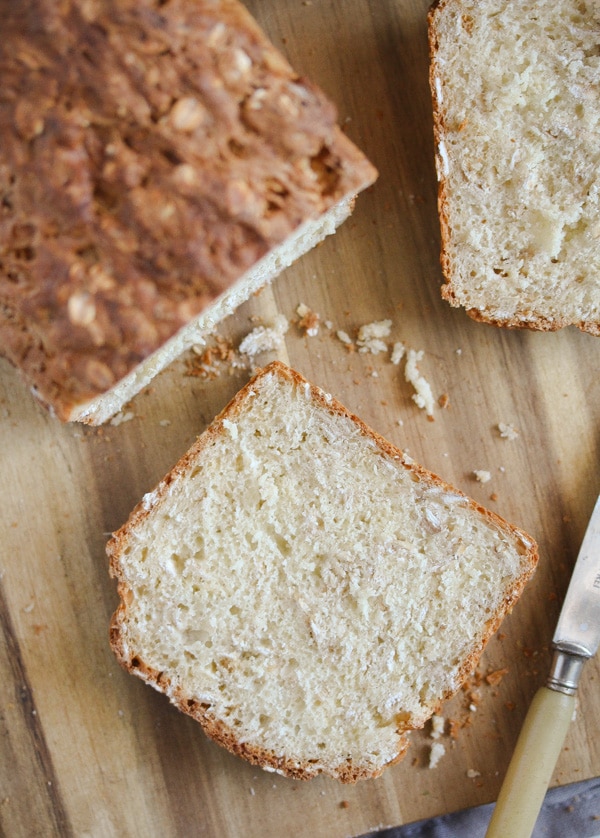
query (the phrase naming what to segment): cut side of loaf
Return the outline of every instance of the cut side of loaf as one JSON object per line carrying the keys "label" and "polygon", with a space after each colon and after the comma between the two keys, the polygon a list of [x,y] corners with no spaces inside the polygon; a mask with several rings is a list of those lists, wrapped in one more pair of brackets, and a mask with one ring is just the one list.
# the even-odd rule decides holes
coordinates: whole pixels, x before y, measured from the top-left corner
{"label": "cut side of loaf", "polygon": [[441,294],[454,306],[463,306],[473,318],[500,326],[552,330],[571,325],[600,336],[600,5],[592,0],[542,0],[534,3],[518,0],[438,0],[429,13],[430,81],[433,98],[442,241],[442,265],[446,281]]}
{"label": "cut side of loaf", "polygon": [[39,398],[62,419],[98,424],[107,420],[185,349],[201,342],[223,318],[341,224],[352,211],[355,195],[375,180],[376,170],[338,128],[335,107],[315,85],[295,72],[238,0],[179,0],[170,3],[129,0],[94,0],[85,3],[36,0],[30,3],[2,3],[0,153],[0,350],[21,372]]}
{"label": "cut side of loaf", "polygon": [[533,539],[411,461],[331,397],[277,361],[256,374],[152,493],[147,494],[107,547],[121,601],[111,623],[111,646],[124,667],[167,695],[178,708],[198,720],[208,735],[235,754],[267,769],[305,780],[322,772],[345,782],[377,776],[406,752],[409,730],[421,727],[472,671],[488,639],[514,604],[535,568],[538,553]]}

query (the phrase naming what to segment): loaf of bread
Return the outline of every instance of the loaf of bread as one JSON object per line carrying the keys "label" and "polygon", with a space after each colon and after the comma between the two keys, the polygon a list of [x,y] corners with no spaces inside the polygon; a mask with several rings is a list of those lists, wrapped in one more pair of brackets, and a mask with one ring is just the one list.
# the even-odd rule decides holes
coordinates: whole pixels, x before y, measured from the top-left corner
{"label": "loaf of bread", "polygon": [[305,780],[322,772],[346,782],[377,776],[406,752],[409,730],[421,727],[471,672],[487,641],[517,599],[537,562],[535,541],[410,460],[331,397],[277,361],[258,373],[211,425],[157,488],[146,495],[108,545],[111,573],[117,579],[120,602],[111,625],[111,645],[123,666],[169,697],[176,706],[199,721],[207,734],[232,752],[264,768]]}
{"label": "loaf of bread", "polygon": [[66,0],[2,3],[0,126],[0,352],[19,368],[35,393],[63,419],[97,424],[106,420],[187,347],[197,343],[242,302],[339,225],[350,213],[355,195],[375,180],[375,169],[337,127],[335,107],[316,86],[297,75],[238,0]]}
{"label": "loaf of bread", "polygon": [[600,4],[575,0],[439,0],[429,12],[430,80],[433,97],[442,238],[443,296],[454,306],[463,306],[473,318],[501,326],[554,330],[570,325],[600,336]]}

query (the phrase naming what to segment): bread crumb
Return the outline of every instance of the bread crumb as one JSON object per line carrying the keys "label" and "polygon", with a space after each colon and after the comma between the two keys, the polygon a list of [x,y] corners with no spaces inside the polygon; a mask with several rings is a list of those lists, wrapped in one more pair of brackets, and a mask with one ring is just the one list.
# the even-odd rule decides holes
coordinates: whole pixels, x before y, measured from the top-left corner
{"label": "bread crumb", "polygon": [[513,441],[519,437],[519,431],[511,425],[506,423],[500,422],[497,426],[499,432],[501,437],[510,441]]}
{"label": "bread crumb", "polygon": [[217,378],[222,372],[224,365],[230,369],[244,365],[237,356],[230,341],[219,335],[214,335],[211,339],[211,345],[199,344],[191,346],[191,356],[187,361],[187,375],[212,380]]}
{"label": "bread crumb", "polygon": [[389,337],[392,324],[392,320],[385,320],[381,321],[377,321],[361,326],[358,332],[357,344],[359,348],[359,352],[364,353],[378,354],[382,352],[386,352],[388,348],[383,338]]}
{"label": "bread crumb", "polygon": [[473,779],[481,776],[481,772],[478,771],[474,769],[468,769],[467,772],[467,776],[469,779]]}
{"label": "bread crumb", "polygon": [[433,417],[434,401],[432,392],[429,383],[420,373],[418,367],[418,363],[424,358],[424,350],[417,351],[412,349],[408,349],[407,360],[405,370],[405,378],[408,383],[412,384],[416,392],[412,395],[413,400],[419,408],[424,409],[428,416]]}
{"label": "bread crumb", "polygon": [[449,734],[452,739],[458,739],[459,734],[460,730],[466,724],[462,723],[460,719],[455,718],[449,720]]}
{"label": "bread crumb", "polygon": [[286,317],[282,314],[278,314],[270,326],[259,326],[252,330],[241,342],[239,346],[239,350],[240,354],[249,356],[251,358],[262,353],[275,350],[281,346],[284,337],[287,332],[289,325]]}
{"label": "bread crumb", "polygon": [[481,483],[488,483],[491,479],[491,473],[486,470],[473,470],[473,474],[476,480]]}
{"label": "bread crumb", "polygon": [[439,396],[438,403],[441,409],[447,409],[450,403],[450,399],[449,394],[445,393]]}
{"label": "bread crumb", "polygon": [[348,346],[352,346],[353,342],[349,335],[343,330],[338,330],[336,333],[337,338],[343,343]]}
{"label": "bread crumb", "polygon": [[499,684],[504,677],[509,672],[508,668],[504,668],[489,672],[485,677],[485,680],[487,684],[495,686]]}
{"label": "bread crumb", "polygon": [[434,742],[431,747],[429,757],[429,768],[432,769],[436,767],[441,759],[445,754],[446,750],[444,745],[439,742]]}
{"label": "bread crumb", "polygon": [[445,726],[445,718],[439,715],[435,714],[431,718],[431,728],[430,735],[432,739],[437,739],[444,734]]}
{"label": "bread crumb", "polygon": [[391,363],[395,365],[399,365],[406,352],[406,348],[403,342],[400,341],[393,344],[391,352]]}
{"label": "bread crumb", "polygon": [[358,338],[359,342],[363,343],[373,339],[378,339],[390,336],[392,324],[392,319],[386,319],[388,320],[376,321],[361,326],[358,333]]}
{"label": "bread crumb", "polygon": [[296,309],[296,314],[299,316],[298,327],[305,332],[306,336],[313,337],[317,336],[319,331],[320,319],[319,315],[301,302]]}

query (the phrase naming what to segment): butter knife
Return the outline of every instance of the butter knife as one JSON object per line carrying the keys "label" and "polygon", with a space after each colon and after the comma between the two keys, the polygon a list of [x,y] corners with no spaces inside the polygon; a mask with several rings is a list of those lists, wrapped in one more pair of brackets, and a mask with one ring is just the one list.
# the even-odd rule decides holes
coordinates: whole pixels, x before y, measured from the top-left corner
{"label": "butter knife", "polygon": [[533,698],[521,731],[486,834],[486,838],[530,838],[575,710],[575,696],[584,663],[597,652],[600,642],[600,496],[595,505],[573,572],[552,642],[554,652],[551,670],[545,686],[541,687]]}

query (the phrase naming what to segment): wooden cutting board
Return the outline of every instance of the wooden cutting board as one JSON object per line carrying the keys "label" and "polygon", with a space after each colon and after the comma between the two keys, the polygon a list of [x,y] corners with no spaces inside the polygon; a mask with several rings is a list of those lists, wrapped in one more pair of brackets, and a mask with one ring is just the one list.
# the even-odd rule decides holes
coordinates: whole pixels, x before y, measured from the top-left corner
{"label": "wooden cutting board", "polygon": [[[538,538],[541,555],[539,570],[517,607],[491,642],[472,683],[446,709],[445,756],[429,769],[430,730],[415,735],[407,758],[378,779],[346,787],[323,777],[306,784],[259,771],[208,742],[197,723],[173,710],[165,698],[119,669],[107,645],[108,622],[118,599],[108,575],[104,544],[144,492],[151,489],[248,377],[243,370],[204,381],[180,361],[132,403],[130,421],[100,429],[61,425],[38,406],[9,364],[0,361],[1,492],[0,605],[0,833],[12,836],[282,836],[352,836],[495,799],[529,701],[548,671],[550,639],[586,523],[600,488],[598,447],[600,436],[600,340],[571,329],[555,334],[508,332],[475,323],[440,299],[439,241],[430,102],[427,77],[426,2],[405,0],[254,0],[248,5],[276,44],[338,103],[341,123],[381,171],[378,183],[358,199],[353,217],[332,237],[288,271],[223,325],[222,333],[236,343],[255,326],[281,312],[292,322],[279,355],[426,466]],[[590,662],[583,673],[578,712],[552,781],[556,785],[600,775],[599,663]],[[335,334],[340,329],[352,337],[363,323],[391,319],[391,337],[425,353],[419,367],[446,408],[437,407],[433,423],[412,401],[412,388],[387,356],[350,352]],[[309,338],[292,321],[301,302],[321,316],[319,335]],[[510,424],[519,432],[515,440],[501,437],[498,423]],[[491,473],[485,484],[473,477],[477,469]]]}

